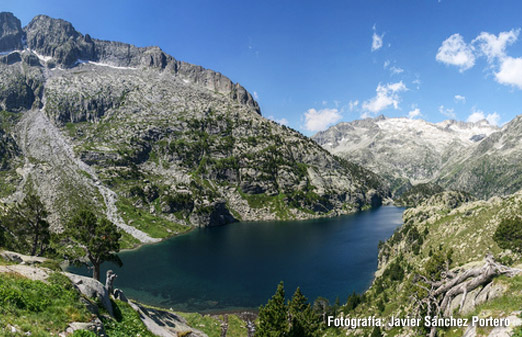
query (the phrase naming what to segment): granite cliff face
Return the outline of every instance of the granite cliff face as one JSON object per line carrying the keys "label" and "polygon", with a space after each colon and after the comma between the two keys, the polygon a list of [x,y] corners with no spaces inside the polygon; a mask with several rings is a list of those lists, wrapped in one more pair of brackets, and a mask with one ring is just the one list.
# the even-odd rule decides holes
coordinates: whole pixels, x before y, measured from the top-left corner
{"label": "granite cliff face", "polygon": [[99,40],[77,32],[69,22],[41,15],[36,17],[25,27],[9,12],[0,15],[2,51],[0,58],[0,106],[2,110],[0,152],[5,163],[0,174],[2,189],[0,196],[6,203],[21,198],[28,183],[32,184],[50,211],[53,227],[59,230],[70,209],[79,204],[90,204],[105,214],[128,234],[123,237],[129,245],[140,242],[151,242],[184,231],[191,226],[219,225],[239,220],[296,219],[344,214],[380,204],[389,194],[376,175],[357,165],[331,155],[314,142],[295,131],[263,118],[257,103],[243,87],[217,72],[177,60],[155,47],[139,48],[128,44]]}

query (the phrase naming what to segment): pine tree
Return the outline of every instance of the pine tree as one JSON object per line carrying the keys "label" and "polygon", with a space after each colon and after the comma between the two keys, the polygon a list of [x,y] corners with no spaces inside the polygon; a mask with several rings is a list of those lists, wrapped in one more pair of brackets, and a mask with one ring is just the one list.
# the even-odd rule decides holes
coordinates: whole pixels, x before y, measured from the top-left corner
{"label": "pine tree", "polygon": [[299,287],[298,287],[295,292],[292,298],[289,302],[288,309],[290,317],[295,316],[299,315],[298,314],[306,309],[307,302],[307,298],[302,294]]}
{"label": "pine tree", "polygon": [[330,305],[328,299],[327,299],[323,297],[317,297],[313,305],[313,309],[315,313],[321,316],[323,323],[326,323],[326,318],[328,311],[329,313]]}
{"label": "pine tree", "polygon": [[5,247],[5,237],[6,231],[3,225],[3,221],[0,217],[0,247]]}
{"label": "pine tree", "polygon": [[312,309],[309,303],[307,303],[307,298],[302,293],[298,287],[291,300],[288,307],[290,326],[288,336],[291,337],[313,337],[318,335],[319,325],[319,317]]}
{"label": "pine tree", "polygon": [[287,336],[288,326],[288,309],[285,303],[284,283],[280,282],[275,293],[265,306],[261,306],[258,314],[259,323],[256,328],[255,337],[282,337]]}
{"label": "pine tree", "polygon": [[332,309],[333,312],[333,316],[337,316],[337,314],[341,305],[340,306],[340,301],[339,297],[336,297],[336,299],[334,305]]}
{"label": "pine tree", "polygon": [[346,309],[347,311],[351,311],[355,309],[361,302],[361,296],[354,292],[347,298]]}
{"label": "pine tree", "polygon": [[93,279],[100,280],[100,267],[103,262],[108,261],[113,261],[121,266],[121,261],[116,254],[120,248],[119,240],[121,236],[117,228],[114,224],[104,217],[97,219],[96,215],[91,211],[87,209],[79,209],[71,219],[68,225],[68,231],[71,236],[84,250],[87,257],[91,263],[93,268]]}
{"label": "pine tree", "polygon": [[9,232],[12,237],[8,240],[6,237],[6,241],[11,241],[11,247],[23,252],[27,252],[33,256],[42,254],[48,245],[50,238],[49,224],[47,221],[47,213],[43,204],[38,196],[30,186],[25,197],[20,203],[17,203],[9,209],[2,221],[2,225],[4,232]]}

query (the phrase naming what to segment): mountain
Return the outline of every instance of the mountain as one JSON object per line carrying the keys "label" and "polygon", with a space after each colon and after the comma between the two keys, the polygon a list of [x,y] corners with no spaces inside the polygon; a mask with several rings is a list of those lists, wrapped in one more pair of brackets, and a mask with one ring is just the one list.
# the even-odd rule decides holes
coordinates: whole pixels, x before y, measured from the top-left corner
{"label": "mountain", "polygon": [[259,106],[246,89],[217,72],[177,60],[157,47],[140,48],[124,43],[98,40],[80,33],[68,22],[42,15],[37,16],[24,28],[12,13],[1,13],[0,18],[0,105],[1,109],[0,150],[2,168],[0,172],[0,197],[6,204],[21,199],[29,186],[33,186],[49,211],[52,228],[59,232],[71,210],[79,205],[88,205],[98,210],[124,230],[124,241],[128,247],[141,242],[151,242],[185,231],[192,226],[220,225],[239,220],[300,219],[349,213],[379,204],[390,194],[378,176],[362,167],[330,154],[310,139],[293,130],[262,117]]}
{"label": "mountain", "polygon": [[451,164],[442,169],[437,180],[438,183],[449,188],[456,188],[464,190],[486,199],[496,195],[506,195],[514,193],[522,189],[522,178],[520,174],[522,170],[522,116],[519,115],[496,132],[485,138],[474,146],[469,148],[463,153]]}
{"label": "mountain", "polygon": [[[357,163],[387,178],[396,194],[400,194],[411,185],[430,182],[437,182],[443,173],[451,174],[451,168],[462,160],[471,151],[480,147],[490,136],[501,129],[491,125],[485,120],[474,123],[461,122],[449,120],[438,123],[430,123],[419,119],[397,118],[387,118],[383,116],[379,117],[340,123],[318,133],[312,137],[316,142],[332,153]],[[450,184],[449,177],[439,182],[445,187],[462,188],[463,184]]]}

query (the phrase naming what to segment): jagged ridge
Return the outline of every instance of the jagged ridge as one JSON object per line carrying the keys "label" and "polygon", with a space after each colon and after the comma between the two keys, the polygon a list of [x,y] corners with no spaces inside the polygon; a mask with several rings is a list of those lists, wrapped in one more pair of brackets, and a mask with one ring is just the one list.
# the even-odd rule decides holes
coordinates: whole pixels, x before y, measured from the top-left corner
{"label": "jagged ridge", "polygon": [[[230,79],[217,72],[184,62],[175,59],[157,47],[149,47],[141,48],[128,44],[117,42],[99,40],[91,38],[89,34],[83,35],[75,30],[71,23],[60,19],[54,19],[44,15],[37,15],[27,26],[22,29],[20,21],[12,13],[2,12],[0,19],[3,29],[0,33],[0,52],[7,53],[0,62],[9,64],[21,60],[20,51],[25,47],[34,52],[41,60],[50,62],[49,67],[58,66],[69,68],[74,67],[80,62],[98,62],[117,67],[150,67],[169,70],[186,79],[212,90],[227,94],[233,99],[252,108],[260,114],[259,106],[250,93],[237,83],[233,83]],[[37,62],[34,57],[30,61],[32,65]]]}

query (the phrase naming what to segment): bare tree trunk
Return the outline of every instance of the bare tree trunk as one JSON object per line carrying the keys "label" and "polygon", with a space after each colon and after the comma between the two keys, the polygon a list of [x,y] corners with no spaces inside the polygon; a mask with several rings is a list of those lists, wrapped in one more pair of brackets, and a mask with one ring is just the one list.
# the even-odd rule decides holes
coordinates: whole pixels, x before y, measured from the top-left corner
{"label": "bare tree trunk", "polygon": [[31,252],[31,256],[35,256],[36,255],[37,247],[38,247],[39,235],[38,231],[37,231],[34,238]]}
{"label": "bare tree trunk", "polygon": [[93,263],[93,279],[100,281],[100,263]]}

